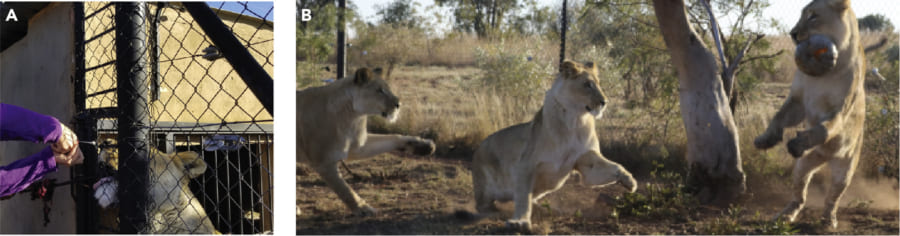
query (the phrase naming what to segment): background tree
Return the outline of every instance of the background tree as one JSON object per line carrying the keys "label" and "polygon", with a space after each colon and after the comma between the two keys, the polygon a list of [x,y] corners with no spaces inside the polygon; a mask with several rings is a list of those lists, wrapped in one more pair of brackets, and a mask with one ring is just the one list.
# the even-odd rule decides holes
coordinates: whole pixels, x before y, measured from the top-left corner
{"label": "background tree", "polygon": [[877,31],[893,31],[894,27],[892,23],[888,20],[888,18],[881,14],[870,14],[858,19],[859,28],[860,30]]}
{"label": "background tree", "polygon": [[679,79],[679,94],[682,117],[687,134],[686,155],[690,168],[688,181],[698,188],[697,195],[701,202],[722,205],[729,203],[745,191],[746,187],[739,150],[737,130],[730,110],[721,75],[717,70],[716,59],[689,23],[683,0],[653,0],[658,24],[671,58],[671,63],[677,68]]}
{"label": "background tree", "polygon": [[[304,87],[312,84],[322,78],[325,72],[318,63],[325,61],[328,57],[334,53],[335,48],[337,25],[337,19],[338,9],[335,0],[296,0],[297,9],[310,9],[313,17],[308,21],[301,21],[299,14],[297,15],[296,46],[296,54],[298,63],[297,76],[298,87]],[[358,18],[354,5],[349,4],[345,16],[348,22]]]}
{"label": "background tree", "polygon": [[438,6],[450,6],[453,10],[453,14],[455,22],[455,28],[460,31],[467,32],[474,32],[480,37],[486,37],[492,32],[496,31],[502,25],[507,14],[521,7],[518,0],[434,0]]}
{"label": "background tree", "polygon": [[[729,98],[729,105],[734,115],[739,98],[744,92],[753,90],[764,76],[760,73],[775,73],[776,57],[784,53],[784,49],[773,53],[766,53],[770,46],[769,39],[757,30],[763,28],[778,28],[775,20],[762,18],[762,11],[770,5],[767,0],[719,0],[715,1],[705,0],[696,0],[686,8],[691,21],[702,39],[706,40],[712,51],[717,51],[712,35],[718,35],[724,56],[718,54],[725,91]],[[731,24],[723,26],[722,22],[716,22],[717,34],[712,33],[710,15],[706,9],[710,9],[717,18],[721,19],[727,16],[735,18]],[[709,8],[704,5],[702,1],[707,1]],[[757,27],[749,27],[752,21]]]}
{"label": "background tree", "polygon": [[[583,7],[573,6],[575,19],[572,26],[570,42],[574,48],[582,48],[591,45],[598,45],[607,49],[610,57],[614,58],[618,62],[617,69],[621,71],[625,86],[624,91],[624,99],[632,103],[626,104],[631,107],[641,104],[646,105],[652,104],[661,99],[666,99],[663,103],[672,104],[678,102],[672,98],[677,89],[674,85],[677,80],[668,59],[668,55],[652,11],[652,7],[648,2],[633,0],[588,0]],[[569,54],[578,52],[570,51]]]}
{"label": "background tree", "polygon": [[543,6],[539,6],[535,0],[526,0],[523,7],[519,8],[519,14],[512,15],[508,25],[510,31],[522,35],[545,35],[553,32],[553,28],[557,25],[555,21],[558,17],[558,13],[554,11],[549,7]]}
{"label": "background tree", "polygon": [[412,3],[411,0],[396,0],[394,1],[382,6],[380,5],[375,7],[378,9],[376,14],[379,16],[381,24],[388,24],[397,27],[418,28],[420,23],[423,19],[416,17],[416,7],[421,3]]}

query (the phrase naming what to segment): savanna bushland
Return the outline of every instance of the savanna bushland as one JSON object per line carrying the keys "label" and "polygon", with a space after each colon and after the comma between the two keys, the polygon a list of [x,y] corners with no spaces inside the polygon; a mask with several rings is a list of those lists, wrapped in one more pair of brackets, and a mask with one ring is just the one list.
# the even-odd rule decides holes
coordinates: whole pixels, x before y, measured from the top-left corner
{"label": "savanna bushland", "polygon": [[[787,95],[796,68],[793,61],[794,44],[786,33],[795,22],[781,22],[761,17],[769,4],[764,0],[713,0],[711,6],[721,25],[723,53],[730,62],[744,51],[733,76],[733,92],[729,94],[747,188],[745,193],[726,206],[704,204],[696,198],[685,161],[685,130],[679,107],[679,84],[650,1],[620,0],[568,1],[565,58],[580,61],[594,61],[601,66],[601,85],[610,102],[597,127],[602,154],[626,167],[640,181],[638,191],[632,194],[617,186],[593,189],[579,185],[579,178],[571,178],[564,188],[540,200],[533,221],[539,233],[564,234],[898,234],[898,155],[898,85],[898,32],[884,15],[859,15],[863,46],[874,45],[886,38],[887,44],[867,54],[868,70],[866,81],[867,106],[864,148],[854,180],[839,205],[839,229],[830,230],[818,221],[829,180],[826,167],[815,176],[809,189],[808,207],[796,223],[770,220],[790,199],[792,158],[782,144],[765,151],[754,148],[753,139],[761,133]],[[453,217],[455,209],[474,210],[469,164],[472,152],[487,135],[508,126],[528,121],[539,108],[559,63],[561,4],[542,6],[531,0],[437,0],[429,7],[407,0],[397,0],[379,4],[376,19],[363,20],[351,0],[344,16],[352,32],[347,50],[348,72],[360,67],[384,67],[390,85],[403,103],[401,117],[394,124],[377,117],[370,118],[369,131],[409,134],[433,139],[439,148],[434,156],[425,157],[388,154],[367,160],[346,162],[347,167],[340,170],[359,195],[381,211],[375,217],[353,217],[312,169],[300,163],[297,168],[297,204],[302,213],[297,220],[298,234],[509,234],[498,217],[466,225]],[[333,1],[300,1],[297,6],[317,13],[310,22],[297,22],[297,89],[322,85],[334,78],[337,8]],[[712,52],[716,52],[707,12],[698,1],[686,1],[690,22]],[[785,130],[785,141],[792,137],[803,126]],[[506,218],[511,214],[512,204],[500,204]]]}

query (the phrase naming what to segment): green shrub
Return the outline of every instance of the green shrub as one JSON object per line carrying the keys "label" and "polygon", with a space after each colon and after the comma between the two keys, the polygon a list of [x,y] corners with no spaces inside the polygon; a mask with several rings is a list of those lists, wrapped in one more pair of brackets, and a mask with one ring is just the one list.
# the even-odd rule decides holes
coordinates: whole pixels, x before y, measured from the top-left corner
{"label": "green shrub", "polygon": [[542,97],[550,81],[554,79],[554,70],[555,66],[545,64],[545,66],[533,61],[529,61],[528,56],[532,54],[532,50],[528,49],[523,51],[507,48],[505,43],[502,41],[498,44],[491,44],[484,47],[479,47],[475,49],[476,61],[476,66],[482,70],[481,86],[486,89],[495,91],[501,93],[502,95],[520,98],[529,98]]}

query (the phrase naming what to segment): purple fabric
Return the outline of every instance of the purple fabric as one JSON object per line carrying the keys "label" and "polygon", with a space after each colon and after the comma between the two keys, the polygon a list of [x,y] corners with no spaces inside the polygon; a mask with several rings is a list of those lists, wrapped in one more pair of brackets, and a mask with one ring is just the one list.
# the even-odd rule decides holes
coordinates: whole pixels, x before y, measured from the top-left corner
{"label": "purple fabric", "polygon": [[57,171],[57,165],[55,161],[53,152],[49,146],[38,153],[23,159],[18,160],[6,166],[0,166],[0,197],[4,197],[16,193],[25,189],[33,182],[40,179],[47,174]]}
{"label": "purple fabric", "polygon": [[60,136],[62,131],[59,122],[56,118],[31,111],[17,106],[0,103],[0,141],[15,140],[21,140],[39,143],[55,143]]}
{"label": "purple fabric", "polygon": [[[56,143],[62,132],[59,122],[56,118],[37,113],[17,106],[0,103],[0,141],[13,140],[21,140],[39,143]],[[41,178],[48,173],[55,172],[57,168],[52,149],[48,146],[38,153],[4,166],[0,166],[0,197],[7,196],[23,190],[33,182]]]}

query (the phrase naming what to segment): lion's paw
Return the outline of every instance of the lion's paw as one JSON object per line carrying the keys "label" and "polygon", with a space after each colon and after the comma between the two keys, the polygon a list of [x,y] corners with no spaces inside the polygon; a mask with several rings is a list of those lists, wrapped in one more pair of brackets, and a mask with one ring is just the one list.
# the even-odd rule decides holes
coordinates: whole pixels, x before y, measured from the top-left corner
{"label": "lion's paw", "polygon": [[802,156],[804,152],[808,149],[807,145],[805,145],[806,141],[798,137],[791,140],[787,143],[787,148],[789,152],[794,158],[798,158]]}
{"label": "lion's paw", "polygon": [[418,155],[423,155],[421,156],[429,155],[433,154],[436,149],[436,147],[433,141],[428,139],[416,139],[418,140],[411,141],[407,144],[413,149],[413,154]]}
{"label": "lion's paw", "polygon": [[754,140],[754,144],[757,149],[767,149],[772,147],[778,143],[782,141],[781,135],[775,135],[769,132],[767,132],[759,136]]}
{"label": "lion's paw", "polygon": [[799,214],[803,207],[803,204],[800,203],[795,201],[791,201],[783,210],[773,217],[772,221],[786,220],[786,221],[790,222],[794,222]]}
{"label": "lion's paw", "polygon": [[832,215],[830,216],[825,216],[823,219],[823,224],[827,226],[829,226],[833,229],[837,229],[838,225],[838,221],[836,215]]}
{"label": "lion's paw", "polygon": [[530,232],[531,230],[531,225],[530,220],[511,220],[513,219],[506,221],[506,227],[520,232]]}
{"label": "lion's paw", "polygon": [[374,208],[368,205],[362,205],[364,206],[360,206],[353,214],[356,216],[366,217],[373,216],[377,215],[377,210]]}

